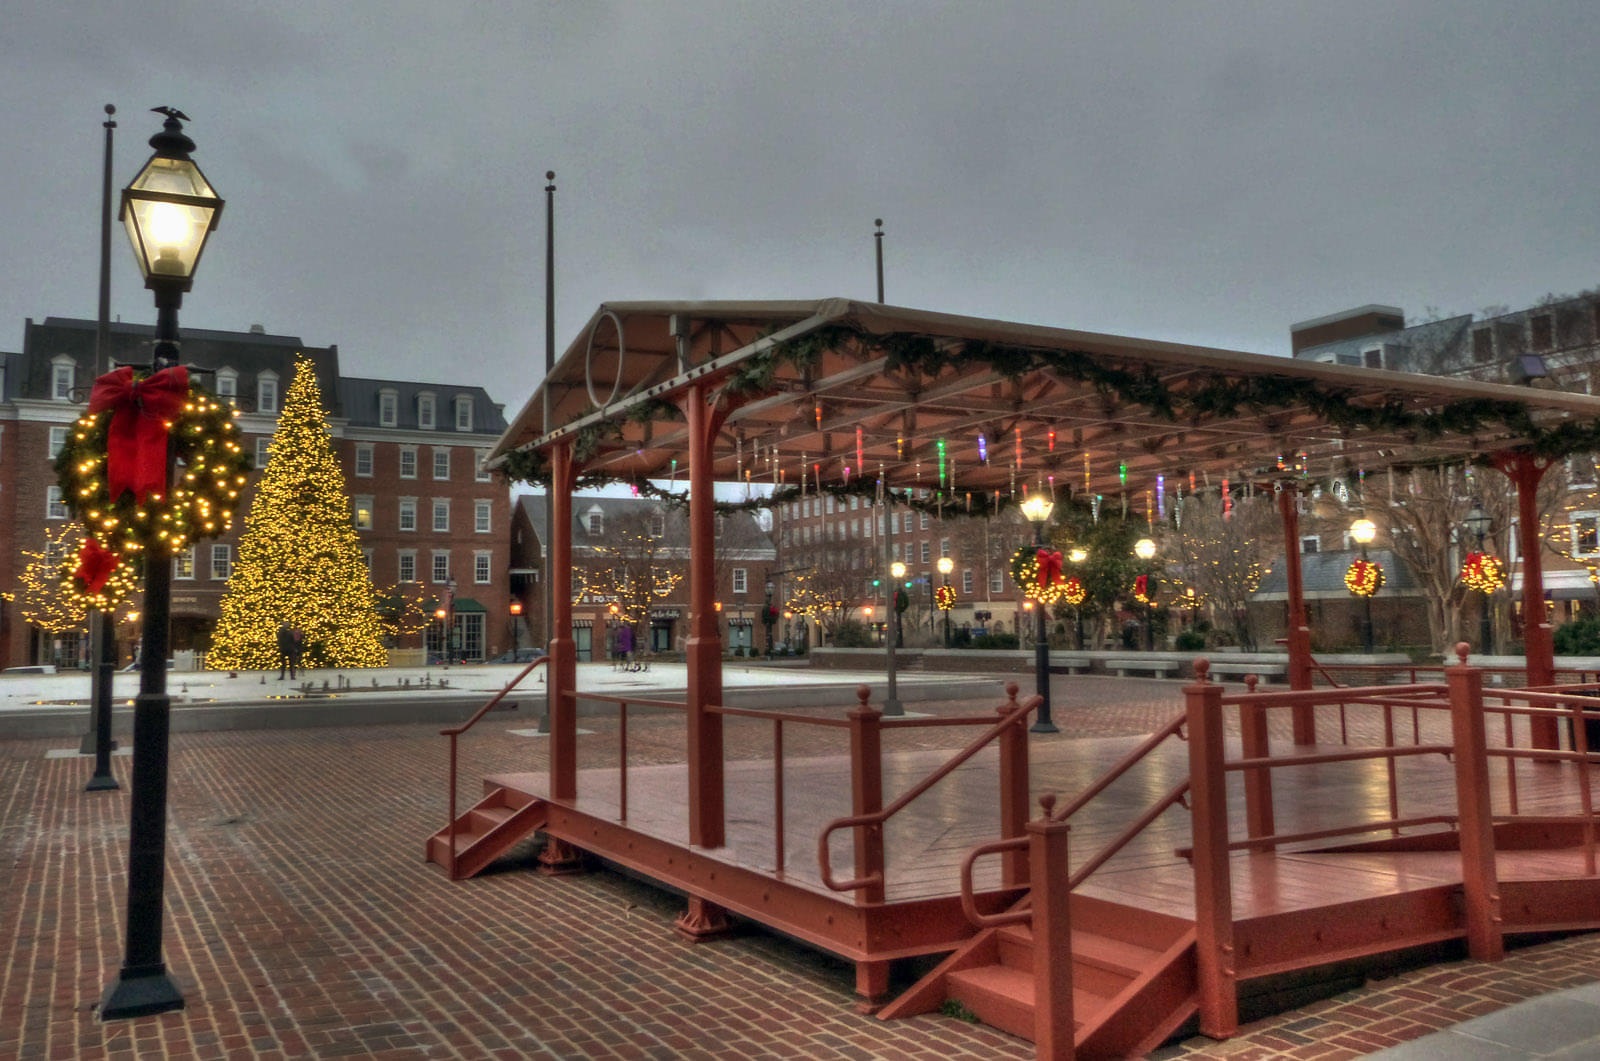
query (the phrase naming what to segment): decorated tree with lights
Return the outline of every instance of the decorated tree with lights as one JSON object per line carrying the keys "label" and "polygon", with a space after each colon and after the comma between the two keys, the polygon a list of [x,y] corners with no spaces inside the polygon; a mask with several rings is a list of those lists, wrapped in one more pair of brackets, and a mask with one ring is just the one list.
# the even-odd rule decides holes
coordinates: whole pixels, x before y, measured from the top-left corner
{"label": "decorated tree with lights", "polygon": [[221,603],[221,614],[206,664],[213,669],[268,669],[279,666],[276,631],[285,624],[303,631],[305,666],[371,667],[387,664],[376,598],[353,521],[343,473],[334,456],[314,369],[308,360],[300,360],[271,444],[271,459],[260,479],[234,569]]}
{"label": "decorated tree with lights", "polygon": [[614,618],[639,634],[640,623],[648,623],[651,606],[670,597],[683,578],[681,551],[670,544],[655,514],[639,508],[605,513],[604,535],[587,544],[574,559],[574,606],[585,602],[615,606]]}
{"label": "decorated tree with lights", "polygon": [[1282,530],[1271,492],[1263,491],[1232,500],[1227,506],[1215,493],[1194,493],[1178,501],[1169,541],[1186,589],[1193,588],[1195,597],[1211,609],[1213,622],[1225,622],[1239,645],[1253,648],[1255,639],[1248,608],[1251,595],[1258,589],[1272,556],[1282,551]]}
{"label": "decorated tree with lights", "polygon": [[19,575],[17,590],[0,594],[5,600],[17,602],[21,617],[32,626],[51,633],[86,632],[90,609],[111,610],[120,608],[126,613],[138,585],[136,568],[132,561],[118,561],[106,554],[109,567],[99,588],[90,591],[78,573],[85,567],[82,557],[87,538],[80,523],[64,523],[55,531],[46,530],[44,546],[39,551],[23,550],[25,564]]}

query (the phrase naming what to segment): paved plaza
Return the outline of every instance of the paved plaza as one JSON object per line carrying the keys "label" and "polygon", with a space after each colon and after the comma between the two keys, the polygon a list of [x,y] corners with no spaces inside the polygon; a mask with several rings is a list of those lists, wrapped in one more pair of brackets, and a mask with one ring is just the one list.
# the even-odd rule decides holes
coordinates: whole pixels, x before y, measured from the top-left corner
{"label": "paved plaza", "polygon": [[[166,955],[189,1003],[184,1011],[101,1025],[93,1008],[121,958],[129,759],[113,759],[122,791],[84,794],[92,759],[48,756],[76,740],[0,740],[0,1046],[0,1058],[146,1057],[927,1058],[1032,1058],[1032,1044],[935,1014],[886,1024],[853,1012],[853,966],[751,929],[706,945],[687,944],[671,928],[682,900],[612,872],[549,879],[534,872],[531,843],[476,880],[454,883],[421,859],[425,837],[445,820],[446,743],[433,724],[180,733],[173,736],[168,861]],[[1461,962],[1404,973],[1252,1025],[1226,1044],[1196,1039],[1161,1051],[1161,1057],[1356,1058],[1518,1002],[1600,980],[1600,938],[1585,935],[1519,948],[1497,965]],[[1061,737],[1116,738],[1148,732],[1182,706],[1178,682],[1059,677],[1054,686]],[[483,773],[544,768],[546,741],[490,721],[463,740],[461,798],[472,796]],[[673,714],[630,719],[629,760],[643,764],[682,760],[683,721]],[[579,753],[585,766],[614,762],[615,728],[607,718],[585,718]],[[729,758],[762,757],[767,750],[768,726],[729,719]],[[927,729],[897,747],[956,746],[971,736],[959,729]],[[790,756],[835,753],[828,730],[816,734],[786,748]],[[935,713],[970,714],[971,702],[914,705]]]}

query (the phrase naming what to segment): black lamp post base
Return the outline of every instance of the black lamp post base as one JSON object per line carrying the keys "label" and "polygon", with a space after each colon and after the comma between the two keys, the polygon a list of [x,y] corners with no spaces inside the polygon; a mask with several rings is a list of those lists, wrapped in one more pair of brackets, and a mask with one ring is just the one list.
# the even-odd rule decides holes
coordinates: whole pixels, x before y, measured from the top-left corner
{"label": "black lamp post base", "polygon": [[85,791],[117,790],[121,787],[113,776],[96,774],[86,784]]}
{"label": "black lamp post base", "polygon": [[101,1021],[134,1018],[184,1008],[185,1002],[175,982],[163,966],[152,972],[141,975],[131,975],[125,970],[109,985],[102,996],[99,1011]]}
{"label": "black lamp post base", "polygon": [[1052,734],[1060,732],[1059,728],[1052,722],[1048,720],[1041,720],[1036,722],[1030,727],[1029,732],[1043,734]]}

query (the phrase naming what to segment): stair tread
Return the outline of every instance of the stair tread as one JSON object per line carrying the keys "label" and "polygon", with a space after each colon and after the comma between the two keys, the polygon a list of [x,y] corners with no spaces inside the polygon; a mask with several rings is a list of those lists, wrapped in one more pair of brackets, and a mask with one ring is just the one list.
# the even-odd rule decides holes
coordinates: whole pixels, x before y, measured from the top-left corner
{"label": "stair tread", "polygon": [[[989,965],[950,973],[949,980],[953,986],[964,990],[952,990],[951,995],[963,994],[967,996],[964,1000],[971,1004],[979,996],[1003,999],[1031,1010],[1034,1003],[1035,987],[1033,973],[1003,965]],[[1108,997],[1073,986],[1074,1018],[1079,1023],[1091,1018],[1110,1002]]]}
{"label": "stair tread", "polygon": [[[1132,977],[1138,976],[1160,958],[1160,952],[1150,947],[1085,930],[1075,929],[1071,933],[1071,943],[1074,959]],[[1027,926],[1013,925],[1000,930],[1003,940],[1031,955],[1032,941],[1031,931]]]}

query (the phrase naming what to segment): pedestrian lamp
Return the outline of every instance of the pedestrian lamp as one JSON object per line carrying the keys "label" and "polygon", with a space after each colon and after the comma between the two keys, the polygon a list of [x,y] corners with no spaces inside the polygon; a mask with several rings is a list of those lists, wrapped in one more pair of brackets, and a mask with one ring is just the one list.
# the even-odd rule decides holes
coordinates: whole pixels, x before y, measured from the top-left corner
{"label": "pedestrian lamp", "polygon": [[903,637],[902,614],[908,599],[905,595],[902,583],[907,571],[906,565],[900,561],[893,561],[889,571],[894,582],[891,600],[894,617],[894,639],[896,647],[903,647]]}
{"label": "pedestrian lamp", "polygon": [[518,600],[512,600],[508,606],[510,618],[513,662],[516,662],[516,655],[518,647],[518,623],[523,611],[523,604]]}
{"label": "pedestrian lamp", "polygon": [[[1368,546],[1376,538],[1377,528],[1373,521],[1363,517],[1355,520],[1350,526],[1349,533],[1352,539],[1360,545],[1363,562],[1368,560]],[[1363,594],[1364,609],[1362,635],[1364,652],[1371,654],[1374,649],[1371,594]]]}
{"label": "pedestrian lamp", "polygon": [[[166,690],[166,666],[169,654],[172,563],[171,553],[155,548],[145,553],[145,619],[141,652],[140,692],[135,700],[125,950],[122,968],[101,997],[100,1018],[119,1019],[183,1008],[184,1000],[165,965],[162,952],[164,866],[170,700]],[[151,367],[158,372],[178,362],[178,313],[209,236],[216,226],[224,204],[190,156],[196,145],[181,129],[186,116],[170,108],[156,109],[167,116],[162,130],[148,141],[154,152],[122,194],[120,217],[128,233],[146,288],[153,292],[157,316]]]}
{"label": "pedestrian lamp", "polygon": [[[1076,646],[1081,651],[1084,646],[1084,638],[1082,618],[1082,602],[1074,606],[1075,620]],[[1083,546],[1073,546],[1070,551],[1068,558],[1075,567],[1084,563],[1088,557],[1088,552]]]}
{"label": "pedestrian lamp", "polygon": [[[1146,608],[1145,624],[1146,651],[1153,651],[1153,595],[1147,592],[1146,600],[1142,602]],[[1149,562],[1155,557],[1157,549],[1155,542],[1149,538],[1141,538],[1134,544],[1134,553],[1142,561]]]}
{"label": "pedestrian lamp", "polygon": [[[1037,733],[1055,733],[1060,731],[1052,722],[1049,673],[1049,649],[1045,610],[1042,599],[1035,612],[1036,634],[1035,663],[1037,695],[1041,698],[1039,712],[1031,731]],[[1042,548],[1044,527],[1053,511],[1054,504],[1045,493],[1037,492],[1030,495],[1021,505],[1022,513],[1034,527],[1034,545]]]}
{"label": "pedestrian lamp", "polygon": [[[944,556],[937,561],[937,569],[943,577],[943,585],[948,588],[950,584],[950,575],[953,571],[954,563],[952,557]],[[946,648],[950,648],[950,608],[945,606],[943,620],[943,641]]]}
{"label": "pedestrian lamp", "polygon": [[[1486,536],[1493,530],[1493,519],[1475,503],[1464,520],[1467,529],[1476,536],[1477,551],[1483,554]],[[1490,595],[1486,593],[1483,598],[1480,616],[1480,652],[1487,654],[1491,651],[1492,633],[1490,607]]]}

